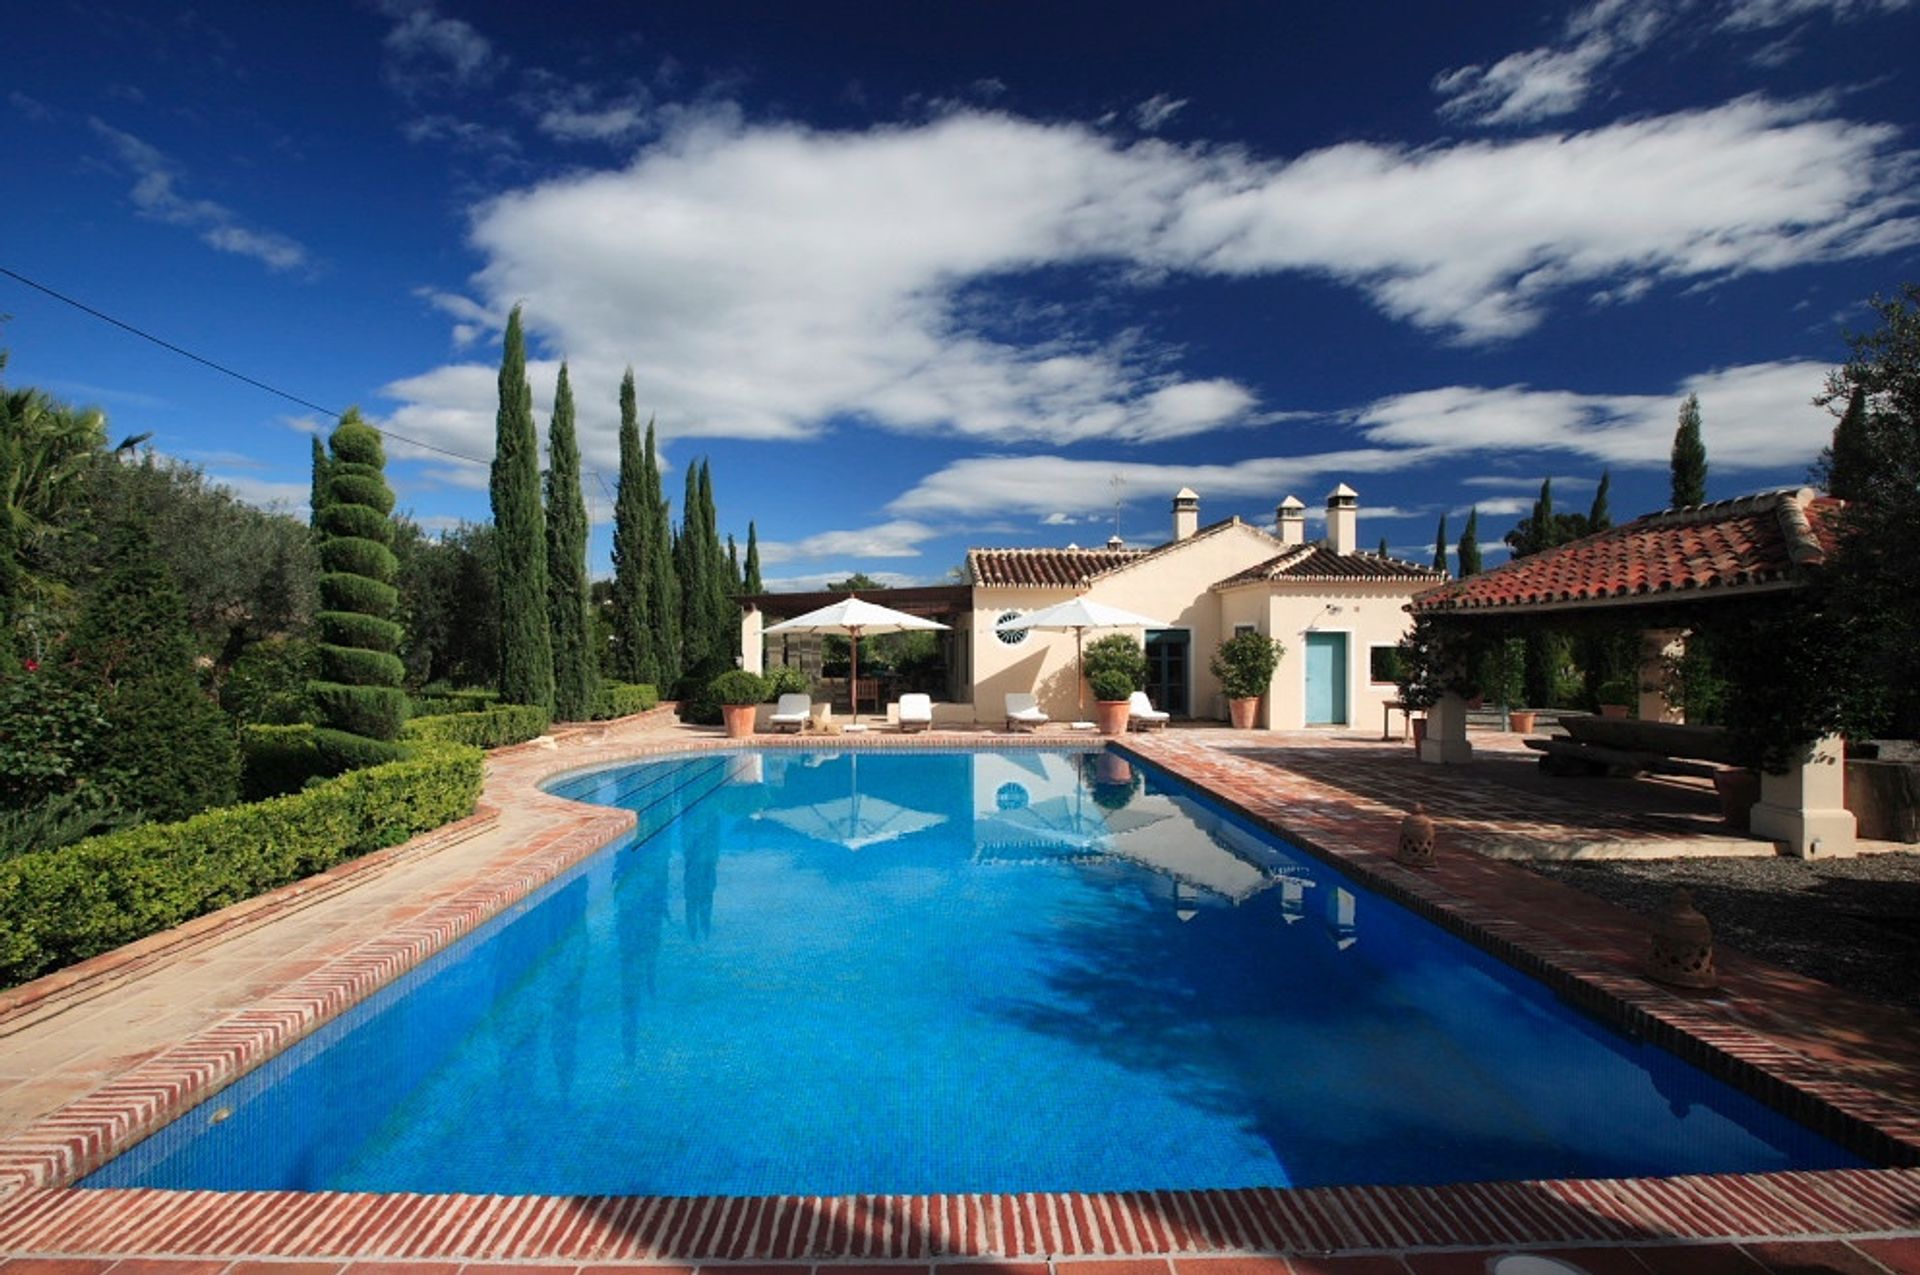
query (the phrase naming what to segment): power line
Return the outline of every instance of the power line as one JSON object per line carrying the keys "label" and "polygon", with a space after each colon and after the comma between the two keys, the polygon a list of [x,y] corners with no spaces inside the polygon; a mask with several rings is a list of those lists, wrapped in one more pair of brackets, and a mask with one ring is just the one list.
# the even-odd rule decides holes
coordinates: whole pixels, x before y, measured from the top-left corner
{"label": "power line", "polygon": [[[0,273],[65,304],[161,347],[249,385],[329,417],[339,418],[342,412],[319,405],[191,351],[86,304],[4,266],[0,266]],[[377,427],[369,426],[387,438],[471,464],[490,466],[490,461],[460,453]]]}

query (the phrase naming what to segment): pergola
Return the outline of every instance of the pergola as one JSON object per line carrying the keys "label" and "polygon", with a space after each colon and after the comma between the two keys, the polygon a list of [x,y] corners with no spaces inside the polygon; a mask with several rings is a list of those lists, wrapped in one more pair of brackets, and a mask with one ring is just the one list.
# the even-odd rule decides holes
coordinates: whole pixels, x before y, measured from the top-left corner
{"label": "pergola", "polygon": [[[960,676],[961,651],[955,645],[964,641],[971,604],[971,585],[942,585],[855,591],[858,596],[908,614],[936,620],[950,627],[938,636],[946,647],[950,681]],[[842,601],[849,593],[845,590],[742,595],[738,600],[741,610],[742,667],[757,671],[765,668],[766,626]]]}
{"label": "pergola", "polygon": [[[1844,503],[1805,488],[1770,492],[1706,505],[1662,511],[1422,593],[1410,606],[1411,612],[1451,624],[1524,628],[1529,621],[1559,626],[1603,619],[1634,624],[1642,631],[1642,686],[1656,685],[1660,655],[1687,630],[1706,624],[1730,605],[1764,603],[1766,596],[1803,588],[1809,574],[1837,548],[1837,513]],[[1765,774],[1750,823],[1756,833],[1784,843],[1793,854],[1836,853],[1852,848],[1856,820],[1844,807],[1844,761],[1839,737],[1826,737],[1785,775]],[[1432,708],[1420,759],[1432,763],[1459,763],[1472,759],[1463,700],[1450,693]],[[1658,690],[1640,691],[1641,717],[1672,720]]]}

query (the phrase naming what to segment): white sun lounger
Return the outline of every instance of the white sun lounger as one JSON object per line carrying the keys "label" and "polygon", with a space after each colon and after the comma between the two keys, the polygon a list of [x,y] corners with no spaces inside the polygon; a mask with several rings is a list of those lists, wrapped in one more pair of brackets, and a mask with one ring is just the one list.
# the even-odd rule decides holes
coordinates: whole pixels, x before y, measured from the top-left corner
{"label": "white sun lounger", "polygon": [[784,693],[779,698],[774,712],[769,719],[769,723],[776,731],[788,729],[798,732],[805,728],[811,712],[811,702],[809,696],[803,693]]}
{"label": "white sun lounger", "polygon": [[1010,731],[1018,729],[1034,730],[1050,721],[1050,717],[1038,707],[1036,695],[1024,692],[1006,693],[1006,729]]}
{"label": "white sun lounger", "polygon": [[1131,729],[1140,730],[1150,727],[1164,728],[1170,719],[1170,714],[1154,708],[1145,691],[1134,691],[1129,698],[1129,725]]}
{"label": "white sun lounger", "polygon": [[908,693],[901,696],[898,702],[898,726],[904,732],[929,729],[932,724],[932,703],[929,695],[922,693]]}

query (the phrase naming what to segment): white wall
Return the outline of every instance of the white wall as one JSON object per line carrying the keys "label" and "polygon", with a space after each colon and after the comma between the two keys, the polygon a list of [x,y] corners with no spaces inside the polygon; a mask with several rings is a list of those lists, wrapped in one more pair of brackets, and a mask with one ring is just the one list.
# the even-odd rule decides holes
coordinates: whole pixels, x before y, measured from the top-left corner
{"label": "white wall", "polygon": [[1380,719],[1383,704],[1398,697],[1393,683],[1374,684],[1370,678],[1370,648],[1375,645],[1394,645],[1411,629],[1411,618],[1403,609],[1416,590],[1393,582],[1253,584],[1220,591],[1221,611],[1230,626],[1258,613],[1261,631],[1280,640],[1287,649],[1276,672],[1261,723],[1270,729],[1303,729],[1306,725],[1306,636],[1308,632],[1345,633],[1348,640],[1347,700],[1349,725],[1363,729]]}

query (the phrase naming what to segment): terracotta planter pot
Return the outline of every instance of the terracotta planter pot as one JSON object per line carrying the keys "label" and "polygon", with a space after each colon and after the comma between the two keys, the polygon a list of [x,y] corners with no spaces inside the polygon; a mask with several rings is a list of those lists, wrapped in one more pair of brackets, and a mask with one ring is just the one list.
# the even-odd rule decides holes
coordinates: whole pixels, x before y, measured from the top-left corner
{"label": "terracotta planter pot", "polygon": [[1428,725],[1428,719],[1424,717],[1418,717],[1411,720],[1411,729],[1412,745],[1417,751],[1426,737]]}
{"label": "terracotta planter pot", "polygon": [[722,705],[722,711],[727,737],[738,738],[754,735],[755,728],[756,704]]}
{"label": "terracotta planter pot", "polygon": [[1098,782],[1103,784],[1120,785],[1131,784],[1133,777],[1133,773],[1130,763],[1123,757],[1109,753],[1101,753],[1098,758]]}
{"label": "terracotta planter pot", "polygon": [[1600,715],[1604,717],[1622,719],[1628,718],[1630,714],[1630,707],[1622,704],[1601,704],[1599,707]]}
{"label": "terracotta planter pot", "polygon": [[1509,730],[1513,733],[1530,734],[1534,730],[1536,714],[1533,710],[1514,710],[1509,712],[1508,719]]}
{"label": "terracotta planter pot", "polygon": [[1237,730],[1249,730],[1255,728],[1260,700],[1256,697],[1233,698],[1229,700],[1230,721],[1233,728]]}
{"label": "terracotta planter pot", "polygon": [[1116,701],[1098,701],[1096,705],[1096,720],[1099,733],[1107,735],[1119,735],[1127,733],[1130,714],[1130,703],[1124,699]]}
{"label": "terracotta planter pot", "polygon": [[1753,771],[1737,768],[1723,768],[1714,773],[1714,784],[1720,801],[1723,818],[1730,830],[1745,831],[1749,829],[1751,807],[1760,799],[1761,777]]}

